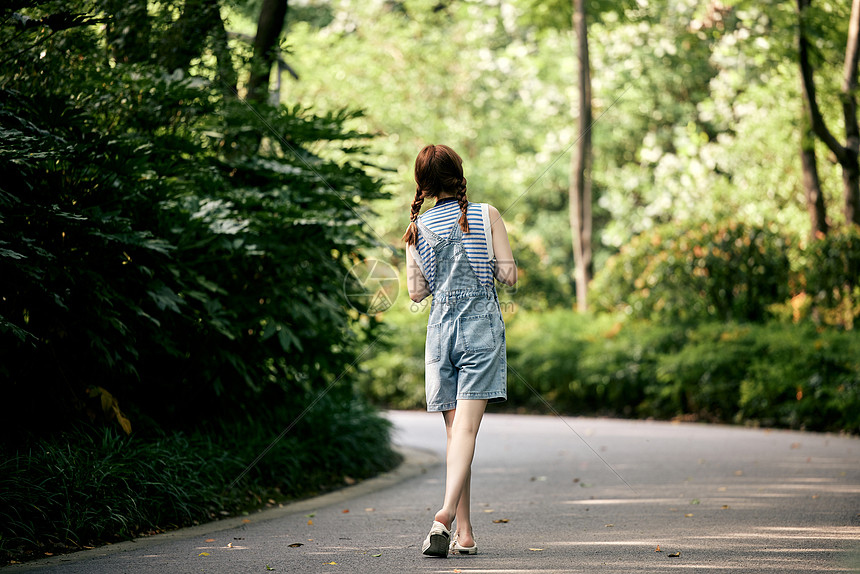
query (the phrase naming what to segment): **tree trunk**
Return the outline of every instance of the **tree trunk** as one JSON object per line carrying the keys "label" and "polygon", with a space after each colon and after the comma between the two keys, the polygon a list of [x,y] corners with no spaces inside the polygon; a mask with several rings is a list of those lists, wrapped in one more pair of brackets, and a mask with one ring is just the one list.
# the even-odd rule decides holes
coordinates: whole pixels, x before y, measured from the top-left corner
{"label": "tree trunk", "polygon": [[849,33],[846,48],[841,95],[846,134],[846,156],[842,164],[845,195],[845,213],[846,221],[860,225],[860,164],[858,164],[858,152],[860,152],[860,126],[858,126],[856,93],[857,87],[858,59],[860,59],[860,0],[853,0],[849,26]]}
{"label": "tree trunk", "polygon": [[288,0],[263,0],[257,27],[257,31],[254,43],[254,54],[251,62],[246,99],[251,102],[264,103],[267,99],[270,75],[272,66],[276,59],[276,49],[278,45],[278,40],[283,29],[288,7]]}
{"label": "tree trunk", "polygon": [[[802,102],[801,135],[800,150],[803,183],[807,207],[810,218],[810,239],[812,240],[827,234],[828,226],[826,219],[826,208],[818,174],[815,147],[815,136],[812,126],[811,109],[807,92],[803,89]],[[801,17],[798,35],[798,43],[799,53],[802,54],[801,61],[808,61],[808,42],[803,25],[801,12]],[[801,63],[801,76],[803,79],[803,63]]]}
{"label": "tree trunk", "polygon": [[592,150],[590,129],[592,120],[590,67],[589,60],[585,0],[574,0],[573,25],[578,41],[578,79],[579,83],[578,126],[579,137],[571,159],[569,194],[570,219],[575,268],[576,298],[578,311],[586,311],[588,307],[588,287],[592,274],[592,201],[591,178]]}
{"label": "tree trunk", "polygon": [[[802,176],[808,212],[810,217],[810,239],[820,238],[828,233],[828,224],[826,220],[826,207],[821,189],[814,146],[814,135],[808,125],[804,125],[801,137],[801,156]],[[803,124],[806,124],[805,117]]]}
{"label": "tree trunk", "polygon": [[808,57],[808,43],[805,27],[805,12],[812,0],[797,0],[799,23],[799,60],[803,85],[803,96],[806,103],[812,130],[834,154],[842,169],[842,174],[844,193],[844,211],[846,222],[860,225],[860,165],[858,161],[858,150],[860,150],[860,127],[858,127],[856,98],[858,59],[860,52],[860,0],[853,0],[849,26],[849,33],[845,57],[841,95],[846,133],[846,145],[840,144],[829,130],[818,107],[813,74],[814,71]]}

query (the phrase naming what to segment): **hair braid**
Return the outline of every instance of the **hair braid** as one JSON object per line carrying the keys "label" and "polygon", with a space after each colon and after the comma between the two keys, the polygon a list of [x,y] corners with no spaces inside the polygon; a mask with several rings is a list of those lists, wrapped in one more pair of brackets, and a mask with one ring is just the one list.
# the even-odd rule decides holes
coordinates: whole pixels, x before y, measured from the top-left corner
{"label": "hair braid", "polygon": [[415,245],[417,241],[418,230],[416,222],[424,199],[424,195],[420,187],[416,187],[416,191],[415,196],[411,205],[410,224],[402,239],[407,245]]}
{"label": "hair braid", "polygon": [[469,226],[467,216],[468,205],[467,194],[466,178],[463,177],[456,193],[456,198],[462,214],[459,220],[460,226],[464,233],[469,233]]}

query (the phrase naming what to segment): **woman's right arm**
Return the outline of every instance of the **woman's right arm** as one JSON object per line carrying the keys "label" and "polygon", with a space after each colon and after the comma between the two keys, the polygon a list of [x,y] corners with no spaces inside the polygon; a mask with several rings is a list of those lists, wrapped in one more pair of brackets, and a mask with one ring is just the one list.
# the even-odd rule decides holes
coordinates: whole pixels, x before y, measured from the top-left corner
{"label": "woman's right arm", "polygon": [[492,245],[496,260],[495,278],[501,282],[509,286],[513,286],[517,281],[517,267],[514,260],[506,229],[500,213],[495,207],[489,204],[488,209],[491,224],[492,240]]}
{"label": "woman's right arm", "polygon": [[414,247],[407,244],[406,249],[407,279],[407,286],[410,297],[416,303],[421,301],[430,294],[429,286],[418,263],[415,259],[412,252]]}

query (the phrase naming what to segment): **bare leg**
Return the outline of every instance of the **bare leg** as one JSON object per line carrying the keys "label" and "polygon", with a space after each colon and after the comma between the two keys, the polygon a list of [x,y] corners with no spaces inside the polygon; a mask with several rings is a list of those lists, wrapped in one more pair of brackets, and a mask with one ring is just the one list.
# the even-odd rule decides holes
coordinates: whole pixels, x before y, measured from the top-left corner
{"label": "bare leg", "polygon": [[447,434],[446,487],[443,507],[436,514],[435,519],[450,528],[456,515],[460,542],[465,546],[471,546],[473,542],[470,518],[470,491],[471,465],[474,454],[476,438],[487,402],[486,400],[459,400],[457,409],[444,413]]}

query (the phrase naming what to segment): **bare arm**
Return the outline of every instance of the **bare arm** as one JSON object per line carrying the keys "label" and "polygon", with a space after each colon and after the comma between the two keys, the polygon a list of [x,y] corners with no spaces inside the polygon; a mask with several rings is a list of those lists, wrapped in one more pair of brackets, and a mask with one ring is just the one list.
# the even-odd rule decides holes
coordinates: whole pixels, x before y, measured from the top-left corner
{"label": "bare arm", "polygon": [[420,302],[430,294],[429,285],[412,253],[413,247],[407,245],[406,250],[407,278],[407,286],[410,297],[414,302]]}
{"label": "bare arm", "polygon": [[496,258],[496,263],[495,278],[501,282],[509,286],[513,286],[517,281],[517,267],[513,256],[506,229],[500,213],[496,208],[490,205],[489,210],[491,225],[493,250]]}

